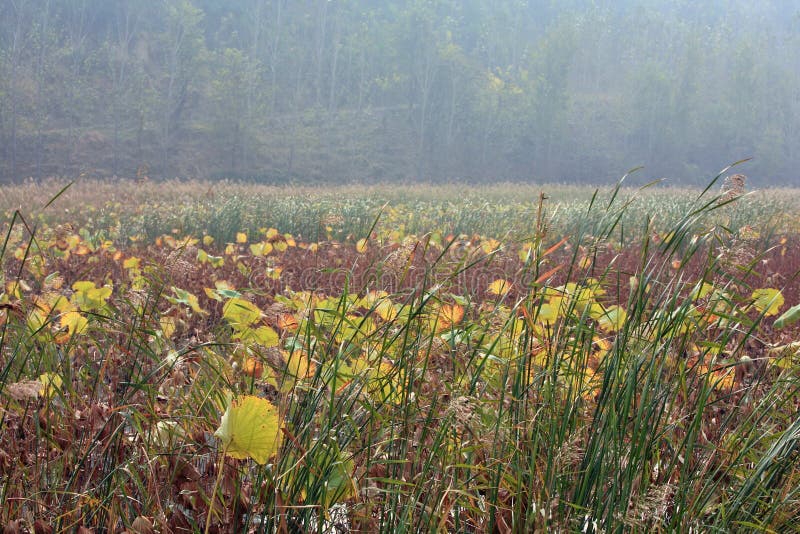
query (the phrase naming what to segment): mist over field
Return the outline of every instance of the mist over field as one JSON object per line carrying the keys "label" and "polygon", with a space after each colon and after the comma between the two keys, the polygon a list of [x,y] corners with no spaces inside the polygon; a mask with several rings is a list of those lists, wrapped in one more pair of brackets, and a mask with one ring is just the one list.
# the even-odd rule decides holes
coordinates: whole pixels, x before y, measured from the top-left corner
{"label": "mist over field", "polygon": [[664,177],[674,184],[703,184],[720,169],[739,159],[754,158],[740,169],[758,185],[797,185],[800,155],[796,149],[800,128],[800,7],[792,0],[688,2],[684,0],[557,1],[545,0],[241,0],[0,0],[0,176],[5,181],[52,176],[243,178],[274,183],[498,181],[610,183],[635,166],[645,166],[633,181]]}

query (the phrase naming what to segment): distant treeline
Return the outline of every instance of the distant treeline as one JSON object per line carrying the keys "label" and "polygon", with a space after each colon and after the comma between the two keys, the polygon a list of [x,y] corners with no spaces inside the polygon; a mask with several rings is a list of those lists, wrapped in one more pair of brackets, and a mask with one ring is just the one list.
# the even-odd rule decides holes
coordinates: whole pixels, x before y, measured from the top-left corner
{"label": "distant treeline", "polygon": [[237,177],[275,181],[530,180],[602,183],[615,179],[631,167],[645,165],[641,179],[664,176],[683,183],[699,183],[729,162],[753,156],[743,171],[757,183],[798,184],[800,121],[800,9],[795,0],[608,0],[135,0],[0,0],[0,175],[5,181],[53,175]]}

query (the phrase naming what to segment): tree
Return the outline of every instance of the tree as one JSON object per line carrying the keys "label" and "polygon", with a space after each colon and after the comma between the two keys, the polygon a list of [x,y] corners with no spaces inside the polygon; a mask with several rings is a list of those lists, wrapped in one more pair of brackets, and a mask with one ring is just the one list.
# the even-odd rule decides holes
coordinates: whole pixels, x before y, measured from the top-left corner
{"label": "tree", "polygon": [[160,69],[152,81],[158,87],[159,111],[157,118],[159,139],[161,151],[161,172],[166,173],[170,167],[170,158],[176,135],[191,107],[195,83],[200,75],[205,53],[204,39],[201,25],[204,14],[188,0],[168,0],[166,7],[166,24],[164,30],[156,36],[159,52],[156,61]]}

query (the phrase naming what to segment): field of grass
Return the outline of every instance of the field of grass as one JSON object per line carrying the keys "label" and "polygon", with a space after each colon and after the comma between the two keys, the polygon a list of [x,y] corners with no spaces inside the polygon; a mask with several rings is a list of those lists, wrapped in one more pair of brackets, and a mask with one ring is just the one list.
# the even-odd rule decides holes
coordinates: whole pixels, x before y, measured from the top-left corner
{"label": "field of grass", "polygon": [[800,191],[788,189],[721,197],[719,183],[704,191],[654,186],[642,189],[523,185],[299,188],[197,182],[131,183],[53,181],[0,188],[0,212],[4,212],[0,325],[0,522],[8,531],[149,532],[449,532],[796,531],[800,501]]}

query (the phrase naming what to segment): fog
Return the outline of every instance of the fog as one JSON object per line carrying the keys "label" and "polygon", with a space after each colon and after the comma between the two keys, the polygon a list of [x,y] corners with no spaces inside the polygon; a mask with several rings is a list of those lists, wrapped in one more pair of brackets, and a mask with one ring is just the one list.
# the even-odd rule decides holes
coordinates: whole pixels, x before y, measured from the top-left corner
{"label": "fog", "polygon": [[752,157],[738,169],[757,185],[800,185],[800,6],[793,0],[613,0],[407,0],[0,0],[0,176],[5,181],[52,176],[79,177],[243,179],[283,183],[511,181],[603,184],[613,182],[631,168],[642,166],[633,182],[662,178],[674,184],[702,184],[731,162]]}

